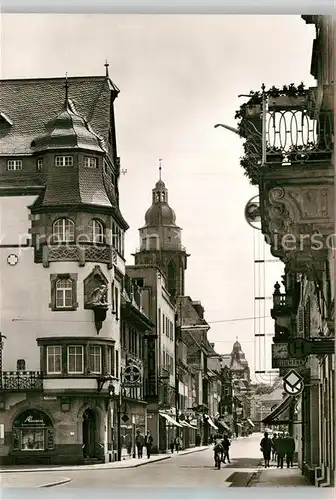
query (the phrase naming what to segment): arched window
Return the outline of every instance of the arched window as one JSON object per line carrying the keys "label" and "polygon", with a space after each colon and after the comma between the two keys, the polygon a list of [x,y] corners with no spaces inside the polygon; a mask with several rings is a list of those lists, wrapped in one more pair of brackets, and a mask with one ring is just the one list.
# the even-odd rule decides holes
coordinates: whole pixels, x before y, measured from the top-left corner
{"label": "arched window", "polygon": [[73,284],[71,279],[60,279],[56,281],[56,308],[73,308]]}
{"label": "arched window", "polygon": [[90,229],[90,238],[93,243],[104,243],[104,227],[102,223],[98,220],[94,218],[91,222]]}
{"label": "arched window", "polygon": [[57,243],[66,242],[73,242],[75,239],[75,225],[72,220],[66,218],[62,218],[56,220],[53,225],[53,236]]}
{"label": "arched window", "polygon": [[25,371],[26,367],[26,364],[24,359],[18,359],[17,362],[17,371]]}

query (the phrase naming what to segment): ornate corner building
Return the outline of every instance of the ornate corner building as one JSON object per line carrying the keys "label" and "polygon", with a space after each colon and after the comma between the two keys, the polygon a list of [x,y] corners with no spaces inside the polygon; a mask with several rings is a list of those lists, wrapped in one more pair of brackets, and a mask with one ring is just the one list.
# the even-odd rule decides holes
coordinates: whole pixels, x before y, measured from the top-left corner
{"label": "ornate corner building", "polygon": [[335,475],[335,343],[334,337],[335,309],[335,270],[334,249],[335,227],[334,138],[335,49],[335,20],[330,16],[302,16],[306,23],[315,25],[316,37],[313,44],[311,74],[315,77],[317,84],[296,96],[285,95],[272,99],[268,96],[263,102],[262,116],[266,122],[263,151],[259,150],[260,167],[258,173],[261,229],[273,255],[279,258],[284,264],[285,270],[281,285],[276,283],[274,293],[274,303],[271,315],[275,322],[275,334],[273,340],[272,367],[280,369],[281,377],[294,368],[303,379],[304,389],[300,394],[287,397],[283,405],[283,412],[288,411],[287,417],[281,416],[281,408],[276,410],[277,419],[267,418],[267,424],[287,423],[295,438],[299,466],[311,483],[320,486],[334,485]]}
{"label": "ornate corner building", "polygon": [[91,77],[13,80],[1,80],[2,101],[0,107],[0,175],[1,243],[0,247],[2,332],[6,337],[2,346],[0,422],[3,431],[0,443],[0,462],[5,463],[83,463],[84,459],[103,460],[117,448],[118,400],[120,381],[120,313],[122,284],[125,274],[124,233],[129,228],[120,211],[118,185],[120,168],[115,135],[114,102],[120,92],[107,75],[102,77]]}

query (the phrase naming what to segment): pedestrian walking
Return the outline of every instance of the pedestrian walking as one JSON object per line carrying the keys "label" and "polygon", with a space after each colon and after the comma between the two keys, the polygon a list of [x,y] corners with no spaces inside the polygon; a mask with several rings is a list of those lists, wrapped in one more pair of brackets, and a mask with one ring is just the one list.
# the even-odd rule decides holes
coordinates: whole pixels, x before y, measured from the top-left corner
{"label": "pedestrian walking", "polygon": [[127,433],[124,439],[124,444],[125,444],[128,456],[131,457],[132,449],[132,438],[131,434]]}
{"label": "pedestrian walking", "polygon": [[226,460],[227,458],[228,463],[232,463],[230,462],[229,453],[229,449],[231,445],[231,443],[227,435],[224,435],[222,442],[223,450],[222,459],[223,463],[226,463],[225,459]]}
{"label": "pedestrian walking", "polygon": [[214,443],[214,458],[215,466],[219,471],[221,467],[221,463],[223,454],[223,449],[222,440],[219,435],[218,437],[215,438]]}
{"label": "pedestrian walking", "polygon": [[283,468],[284,460],[284,458],[286,454],[286,444],[284,439],[281,435],[277,435],[279,436],[275,439],[275,447],[277,455],[277,468]]}
{"label": "pedestrian walking", "polygon": [[272,445],[272,443],[269,437],[267,432],[265,432],[263,438],[260,443],[260,450],[262,451],[265,464],[265,468],[269,467],[269,463],[271,455]]}
{"label": "pedestrian walking", "polygon": [[151,451],[153,443],[153,438],[150,432],[151,431],[147,431],[147,434],[145,438],[145,444],[147,452],[147,458],[149,459],[151,455]]}
{"label": "pedestrian walking", "polygon": [[195,444],[196,446],[200,446],[201,444],[201,437],[199,433],[196,435]]}
{"label": "pedestrian walking", "polygon": [[276,460],[276,456],[277,456],[275,444],[277,438],[277,434],[275,432],[274,435],[273,435],[271,440],[272,442],[272,459],[273,461]]}
{"label": "pedestrian walking", "polygon": [[172,454],[174,453],[175,443],[173,437],[170,442],[170,449]]}
{"label": "pedestrian walking", "polygon": [[137,453],[138,459],[142,458],[143,456],[143,449],[145,442],[145,440],[143,436],[140,432],[140,430],[137,430],[136,439],[135,437],[135,442],[137,449]]}
{"label": "pedestrian walking", "polygon": [[288,433],[287,433],[285,438],[284,441],[284,446],[286,454],[286,458],[287,468],[293,467],[293,460],[295,449],[295,441],[293,437]]}
{"label": "pedestrian walking", "polygon": [[181,447],[182,441],[181,443],[181,438],[177,435],[176,435],[175,439],[174,443],[175,441],[175,448],[177,453],[178,453]]}

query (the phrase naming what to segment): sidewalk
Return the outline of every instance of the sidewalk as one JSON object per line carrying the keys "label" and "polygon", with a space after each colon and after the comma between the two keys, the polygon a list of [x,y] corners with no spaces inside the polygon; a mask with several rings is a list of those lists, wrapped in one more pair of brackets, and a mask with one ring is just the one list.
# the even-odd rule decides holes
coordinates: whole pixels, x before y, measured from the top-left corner
{"label": "sidewalk", "polygon": [[0,469],[0,474],[9,473],[39,472],[58,471],[72,471],[114,469],[123,469],[139,467],[151,463],[169,459],[177,456],[186,455],[191,453],[200,452],[209,448],[209,446],[201,446],[183,450],[178,453],[170,454],[171,453],[153,455],[150,459],[144,458],[140,459],[134,458],[114,462],[89,465],[65,466],[6,466]]}
{"label": "sidewalk", "polygon": [[260,470],[254,474],[254,476],[250,482],[249,487],[293,487],[297,487],[312,486],[306,480],[302,474],[301,470],[297,467],[289,468],[286,467],[282,469],[281,468],[271,467],[272,468],[264,469],[260,468]]}

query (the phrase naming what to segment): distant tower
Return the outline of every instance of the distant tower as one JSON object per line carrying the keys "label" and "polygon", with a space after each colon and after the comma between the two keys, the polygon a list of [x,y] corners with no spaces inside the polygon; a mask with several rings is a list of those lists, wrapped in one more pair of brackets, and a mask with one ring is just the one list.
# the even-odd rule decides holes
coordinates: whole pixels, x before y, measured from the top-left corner
{"label": "distant tower", "polygon": [[181,244],[181,228],[177,226],[175,222],[176,218],[174,211],[168,204],[168,191],[164,183],[161,178],[161,161],[160,159],[159,174],[159,179],[152,191],[152,204],[145,214],[145,226],[139,229],[140,241],[140,248],[135,254],[135,265],[148,264],[157,265],[163,272],[167,279],[167,287],[174,303],[177,296],[184,295],[184,273],[187,267],[187,258],[189,255]]}
{"label": "distant tower", "polygon": [[245,359],[245,355],[242,349],[241,345],[238,340],[238,337],[236,337],[236,341],[233,345],[233,349],[231,353],[231,359],[230,368],[233,374],[234,378],[244,379],[249,382],[250,380],[250,371],[247,360]]}

